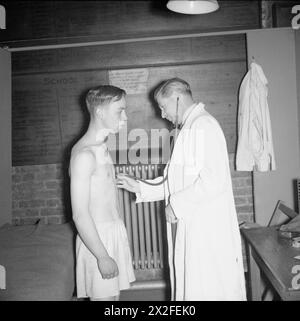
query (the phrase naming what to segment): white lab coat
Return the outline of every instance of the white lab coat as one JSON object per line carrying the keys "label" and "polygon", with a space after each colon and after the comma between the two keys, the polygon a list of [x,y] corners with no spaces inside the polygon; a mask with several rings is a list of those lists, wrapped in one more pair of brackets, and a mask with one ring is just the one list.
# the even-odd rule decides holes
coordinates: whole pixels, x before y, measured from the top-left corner
{"label": "white lab coat", "polygon": [[[205,111],[204,106],[201,102],[192,110],[179,134],[170,161],[167,165],[164,173],[165,177],[168,171],[168,178],[165,184],[153,187],[140,182],[141,192],[137,194],[137,202],[163,200],[170,203],[178,219],[174,253],[172,248],[171,231],[171,224],[167,222],[167,230],[172,300],[246,300],[245,285],[240,235],[234,202],[228,156],[225,138],[219,125],[213,117]],[[159,182],[162,177],[154,179]]]}
{"label": "white lab coat", "polygon": [[268,94],[267,86],[268,82],[262,69],[257,63],[252,62],[249,70],[244,78],[240,87],[239,98],[238,127],[238,141],[236,157],[236,169],[240,171],[250,171],[254,170],[262,171],[275,170],[276,168],[272,137],[271,123],[270,118],[267,98]]}

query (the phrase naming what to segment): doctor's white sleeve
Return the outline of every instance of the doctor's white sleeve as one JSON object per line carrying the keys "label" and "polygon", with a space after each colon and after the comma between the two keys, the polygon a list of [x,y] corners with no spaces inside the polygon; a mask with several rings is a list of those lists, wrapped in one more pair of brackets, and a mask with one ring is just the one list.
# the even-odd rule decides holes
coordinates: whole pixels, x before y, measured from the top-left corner
{"label": "doctor's white sleeve", "polygon": [[[149,185],[140,181],[139,180],[140,192],[141,193],[136,193],[136,203],[145,202],[149,202],[163,200],[165,195],[164,194],[164,186],[165,185],[161,184],[155,186]],[[151,180],[145,180],[152,183],[158,183],[162,181],[164,176],[160,176],[156,178]]]}
{"label": "doctor's white sleeve", "polygon": [[228,161],[228,156],[225,139],[220,129],[213,125],[208,125],[201,137],[196,140],[197,144],[197,166],[198,172],[193,183],[182,190],[175,193],[170,196],[170,204],[177,218],[186,218],[198,213],[199,213],[198,208],[217,201],[218,197],[227,191],[230,183],[229,179],[231,179]]}

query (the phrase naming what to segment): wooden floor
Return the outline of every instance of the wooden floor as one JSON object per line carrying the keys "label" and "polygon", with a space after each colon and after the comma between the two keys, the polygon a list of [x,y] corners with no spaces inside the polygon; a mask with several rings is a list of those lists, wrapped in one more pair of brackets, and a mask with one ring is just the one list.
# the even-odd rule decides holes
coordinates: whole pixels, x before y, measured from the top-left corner
{"label": "wooden floor", "polygon": [[120,301],[169,301],[170,288],[169,287],[164,280],[157,280],[153,281],[145,281],[137,282],[133,283],[130,289],[122,291],[121,290]]}
{"label": "wooden floor", "polygon": [[[137,282],[132,285],[130,289],[121,291],[120,297],[120,301],[170,301],[170,289],[168,284],[163,280],[155,280],[157,281],[141,282]],[[249,300],[249,295],[248,276],[246,271],[245,273],[246,286],[247,296],[247,300]],[[89,299],[78,299],[75,297],[72,299],[75,301],[83,301]]]}

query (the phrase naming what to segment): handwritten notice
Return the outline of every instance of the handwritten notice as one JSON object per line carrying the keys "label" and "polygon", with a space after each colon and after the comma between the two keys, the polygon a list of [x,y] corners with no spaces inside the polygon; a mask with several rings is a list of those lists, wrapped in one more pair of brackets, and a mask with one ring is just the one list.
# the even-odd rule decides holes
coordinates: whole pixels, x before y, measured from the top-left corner
{"label": "handwritten notice", "polygon": [[111,85],[119,87],[125,90],[127,94],[142,94],[147,92],[147,86],[149,71],[147,68],[139,68],[135,69],[131,69],[113,70],[109,71],[109,82]]}

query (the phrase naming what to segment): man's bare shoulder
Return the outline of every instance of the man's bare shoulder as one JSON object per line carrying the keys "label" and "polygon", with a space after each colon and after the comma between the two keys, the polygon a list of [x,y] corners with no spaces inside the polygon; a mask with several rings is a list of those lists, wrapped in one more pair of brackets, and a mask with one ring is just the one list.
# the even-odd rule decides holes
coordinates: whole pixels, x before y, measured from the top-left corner
{"label": "man's bare shoulder", "polygon": [[87,162],[95,161],[95,156],[94,152],[90,149],[86,147],[79,150],[72,150],[71,157],[71,161],[76,162],[84,163]]}
{"label": "man's bare shoulder", "polygon": [[82,174],[86,173],[87,174],[93,171],[95,167],[96,161],[95,155],[93,151],[87,147],[82,147],[84,148],[78,148],[72,149],[70,161],[70,164],[71,174]]}

